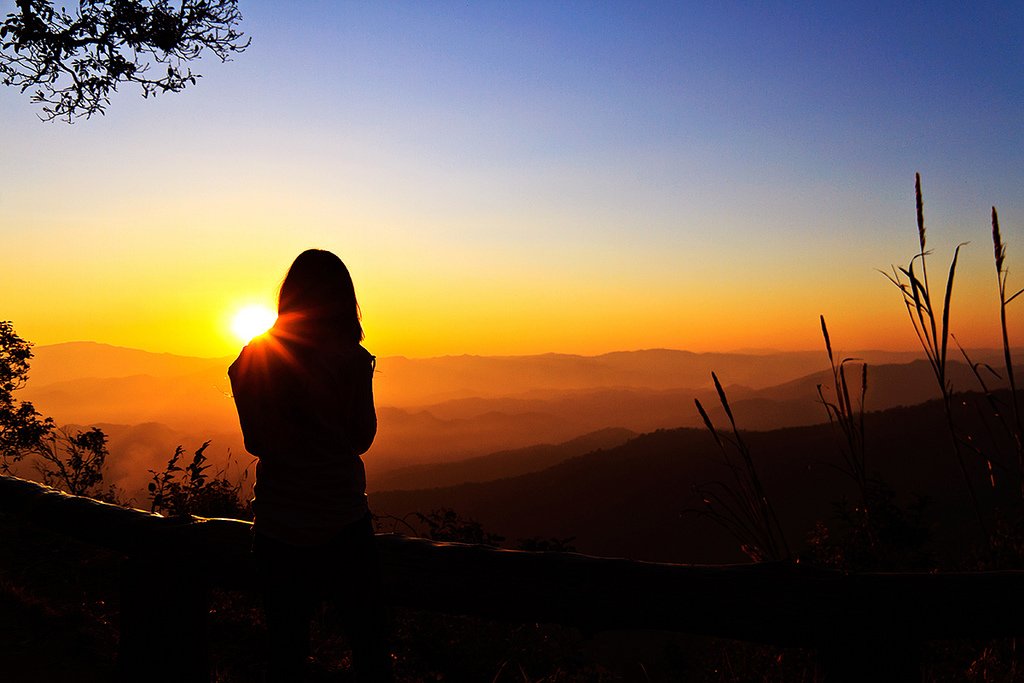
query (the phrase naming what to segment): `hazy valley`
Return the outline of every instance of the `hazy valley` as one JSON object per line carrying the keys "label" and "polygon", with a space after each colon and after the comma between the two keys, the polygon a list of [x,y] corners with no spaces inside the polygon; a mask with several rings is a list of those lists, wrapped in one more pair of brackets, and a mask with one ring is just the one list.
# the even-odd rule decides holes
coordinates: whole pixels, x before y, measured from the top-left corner
{"label": "hazy valley", "polygon": [[[793,521],[825,516],[844,485],[834,469],[838,448],[817,395],[817,385],[830,392],[832,380],[824,353],[699,354],[658,349],[587,357],[554,354],[522,357],[380,358],[375,386],[380,435],[365,458],[372,504],[377,512],[396,516],[448,506],[511,538],[542,536],[574,537],[583,552],[690,561],[738,559],[734,542],[717,529],[710,534],[707,521],[682,512],[694,504],[692,486],[723,477],[714,443],[702,425],[692,400],[701,399],[720,428],[727,423],[710,382],[712,369],[722,378],[740,428],[758,431],[750,436],[766,479],[780,490],[780,515]],[[178,444],[191,450],[210,439],[209,457],[234,480],[242,478],[254,459],[244,451],[225,372],[231,359],[198,359],[85,343],[37,347],[28,385],[19,394],[64,425],[99,425],[111,438],[106,478],[142,507],[150,470],[160,470]],[[944,454],[941,431],[934,428],[934,406],[915,408],[905,430],[898,406],[915,406],[935,397],[934,380],[926,363],[910,353],[864,352],[852,354],[869,362],[866,405],[871,414],[874,462],[898,481],[916,471],[901,490],[937,492],[923,477],[936,470],[905,456],[903,445]],[[966,364],[950,364],[953,385],[974,390],[975,382]],[[975,361],[995,362],[996,352],[972,352]],[[848,366],[852,383],[859,384],[860,365]]]}

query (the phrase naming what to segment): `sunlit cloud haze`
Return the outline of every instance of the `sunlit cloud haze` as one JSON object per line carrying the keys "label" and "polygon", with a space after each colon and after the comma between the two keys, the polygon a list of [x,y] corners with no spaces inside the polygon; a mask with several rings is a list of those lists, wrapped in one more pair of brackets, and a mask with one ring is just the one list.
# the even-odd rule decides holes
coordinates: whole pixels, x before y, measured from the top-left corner
{"label": "sunlit cloud haze", "polygon": [[[875,269],[906,263],[917,249],[913,190],[914,172],[922,173],[935,280],[943,277],[956,242],[971,241],[963,253],[954,302],[953,330],[966,345],[996,345],[997,313],[988,212],[996,205],[1009,248],[1010,286],[1024,287],[1024,49],[1024,6],[1018,3],[827,5],[692,3],[291,3],[241,1],[251,48],[230,63],[203,62],[198,87],[146,101],[126,87],[105,115],[71,125],[40,122],[26,95],[1,90],[0,236],[4,246],[0,315],[36,344],[86,339],[152,350],[208,356],[232,354],[240,344],[229,328],[234,314],[248,304],[270,305],[290,260],[310,245],[335,250],[351,268],[364,313],[368,348],[381,355],[580,353],[659,347],[704,351],[751,348],[808,349],[819,345],[818,314],[825,314],[842,348],[912,348],[915,343],[897,292]],[[1018,340],[1024,338],[1024,314],[1018,302],[1010,320]]]}

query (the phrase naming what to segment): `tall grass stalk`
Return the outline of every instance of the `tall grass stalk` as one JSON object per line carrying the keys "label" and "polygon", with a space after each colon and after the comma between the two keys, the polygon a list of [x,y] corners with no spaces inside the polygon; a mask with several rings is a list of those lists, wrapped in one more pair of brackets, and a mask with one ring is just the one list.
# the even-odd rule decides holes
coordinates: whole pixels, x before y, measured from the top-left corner
{"label": "tall grass stalk", "polygon": [[[916,212],[920,251],[906,267],[892,267],[892,273],[882,272],[889,281],[900,290],[912,325],[927,358],[939,388],[942,399],[946,424],[950,435],[955,457],[963,478],[971,503],[984,536],[987,536],[986,526],[976,491],[965,462],[960,440],[956,432],[952,409],[954,392],[947,373],[947,352],[950,335],[949,328],[950,306],[959,252],[966,243],[958,244],[954,251],[940,308],[936,308],[927,272],[927,258],[931,252],[926,249],[926,230],[924,221],[920,174],[915,174]],[[920,275],[915,266],[915,262],[920,262]]]}
{"label": "tall grass stalk", "polygon": [[1007,284],[1008,272],[1005,266],[1006,246],[1002,241],[996,207],[992,207],[991,217],[993,246],[999,293],[1001,333],[1005,370],[1010,389],[1011,396],[1012,434],[1017,457],[1018,487],[1022,498],[1024,498],[1024,433],[1014,371],[1007,327],[1007,306],[1023,292],[1024,288],[1007,297]]}
{"label": "tall grass stalk", "polygon": [[831,401],[826,399],[821,383],[816,386],[819,398],[826,410],[831,426],[839,428],[842,434],[843,447],[841,451],[846,466],[844,472],[852,478],[858,487],[864,505],[868,506],[869,496],[864,431],[864,405],[867,387],[867,363],[863,364],[861,369],[859,402],[855,410],[851,400],[849,384],[846,375],[846,364],[861,359],[853,358],[844,358],[837,363],[833,351],[824,315],[819,318],[832,373],[835,398]]}
{"label": "tall grass stalk", "polygon": [[[766,494],[748,447],[739,431],[725,392],[716,374],[712,371],[712,379],[721,404],[730,423],[732,436],[725,434],[716,429],[700,401],[695,399],[697,409],[705,425],[713,437],[732,476],[732,483],[714,482],[695,487],[705,505],[705,513],[722,526],[740,542],[742,550],[755,561],[777,561],[791,559],[791,553],[775,511]],[[738,453],[740,461],[738,464],[730,452]]]}
{"label": "tall grass stalk", "polygon": [[[985,370],[997,380],[1001,379],[999,373],[987,363],[974,361],[963,346],[959,342],[954,335],[953,337],[964,359],[982,390],[991,413],[995,417],[1006,433],[1012,433],[1012,427],[1007,423],[998,397],[989,386],[981,370]],[[984,460],[987,468],[990,486],[994,491],[997,487],[996,468],[1000,469],[1001,474],[1006,474],[1010,468],[1005,464],[985,453],[969,439],[961,442]],[[978,410],[982,422],[990,436],[994,436],[987,417],[979,406]]]}

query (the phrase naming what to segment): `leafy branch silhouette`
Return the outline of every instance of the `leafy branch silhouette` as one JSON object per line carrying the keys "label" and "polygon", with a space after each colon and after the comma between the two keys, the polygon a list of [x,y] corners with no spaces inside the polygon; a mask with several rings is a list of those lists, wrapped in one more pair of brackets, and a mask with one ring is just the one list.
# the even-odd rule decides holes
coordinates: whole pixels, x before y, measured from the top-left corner
{"label": "leafy branch silhouette", "polygon": [[120,0],[82,0],[72,13],[48,0],[16,0],[17,11],[9,14],[0,28],[0,83],[23,91],[32,90],[31,101],[42,105],[42,120],[87,118],[104,112],[120,83],[134,83],[141,88],[144,99],[161,93],[181,91],[201,78],[187,65],[209,52],[223,62],[246,49],[251,42],[236,28],[242,19],[235,0]]}

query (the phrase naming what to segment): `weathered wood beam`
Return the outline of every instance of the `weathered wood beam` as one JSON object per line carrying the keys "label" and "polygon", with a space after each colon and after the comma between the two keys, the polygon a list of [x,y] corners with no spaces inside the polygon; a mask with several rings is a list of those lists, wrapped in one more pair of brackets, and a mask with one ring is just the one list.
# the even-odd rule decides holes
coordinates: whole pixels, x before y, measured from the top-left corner
{"label": "weathered wood beam", "polygon": [[[516,621],[562,623],[590,629],[661,629],[790,646],[829,648],[844,642],[1010,637],[1024,634],[1024,571],[960,573],[848,573],[812,569],[798,564],[698,566],[642,562],[563,553],[515,551],[378,534],[383,578],[389,601],[396,605],[454,614],[469,614]],[[18,516],[31,524],[139,558],[159,559],[208,576],[212,584],[236,588],[250,586],[254,574],[250,554],[251,524],[237,520],[205,519],[177,520],[68,495],[28,481],[0,475],[0,511]]]}
{"label": "weathered wood beam", "polygon": [[396,603],[439,612],[473,614],[514,620],[572,624],[588,629],[656,629],[688,632],[787,646],[821,647],[844,641],[886,638],[913,639],[992,638],[1024,634],[1024,572],[851,574],[788,563],[708,566],[665,564],[592,557],[569,553],[535,553],[381,536],[379,542],[388,592]]}

